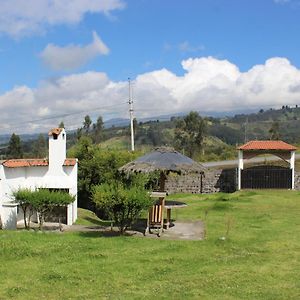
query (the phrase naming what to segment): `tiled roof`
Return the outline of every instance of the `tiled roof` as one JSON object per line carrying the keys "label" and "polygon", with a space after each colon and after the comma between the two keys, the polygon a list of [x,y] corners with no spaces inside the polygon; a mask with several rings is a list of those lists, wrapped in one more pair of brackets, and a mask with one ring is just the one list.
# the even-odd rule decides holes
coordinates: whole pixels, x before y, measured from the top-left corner
{"label": "tiled roof", "polygon": [[280,150],[293,151],[298,149],[294,146],[289,144],[282,141],[276,140],[267,140],[263,141],[250,141],[243,145],[237,148],[240,150]]}
{"label": "tiled roof", "polygon": [[67,158],[66,160],[65,158],[64,165],[65,166],[72,166],[76,165],[77,159],[75,158]]}
{"label": "tiled roof", "polygon": [[[12,159],[2,162],[3,166],[10,168],[27,167],[47,166],[49,165],[49,163],[47,159]],[[77,160],[74,158],[67,158],[64,162],[63,166],[73,166],[75,165]]]}
{"label": "tiled roof", "polygon": [[50,130],[48,134],[50,136],[54,134],[58,135],[62,132],[63,128],[54,128]]}

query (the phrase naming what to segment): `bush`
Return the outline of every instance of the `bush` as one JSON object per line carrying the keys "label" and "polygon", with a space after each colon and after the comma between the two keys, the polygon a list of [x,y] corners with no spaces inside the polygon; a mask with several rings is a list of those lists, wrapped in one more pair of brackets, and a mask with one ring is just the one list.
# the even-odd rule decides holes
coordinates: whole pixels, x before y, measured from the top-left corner
{"label": "bush", "polygon": [[59,207],[66,206],[74,201],[74,197],[69,194],[65,192],[57,191],[51,191],[47,189],[40,189],[33,192],[32,203],[33,201],[33,207],[36,211],[38,215],[39,219],[39,226],[41,230],[46,215],[50,213],[55,207]]}
{"label": "bush", "polygon": [[140,183],[135,183],[130,187],[125,187],[121,182],[115,182],[108,184],[107,183],[93,187],[92,198],[97,208],[105,211],[108,216],[118,227],[121,234],[125,234],[124,233],[140,215],[143,210],[148,209],[152,205],[152,201],[148,192],[144,189],[144,185]]}
{"label": "bush", "polygon": [[[39,226],[41,230],[44,220],[45,216],[49,213],[56,207],[66,206],[74,201],[74,197],[67,193],[59,191],[51,191],[47,189],[41,189],[33,191],[26,189],[20,189],[12,194],[15,198],[15,201],[19,204],[23,211],[24,217],[24,222],[25,228],[30,229],[30,220],[35,210],[37,212],[39,219]],[[28,214],[28,219],[26,218]]]}
{"label": "bush", "polygon": [[[15,200],[19,205],[22,209],[23,211],[24,225],[26,229],[29,229],[30,227],[30,221],[32,216],[34,212],[33,203],[33,191],[32,191],[28,189],[20,189],[14,192],[13,191],[13,195],[15,199]],[[28,220],[27,218],[28,215]]]}

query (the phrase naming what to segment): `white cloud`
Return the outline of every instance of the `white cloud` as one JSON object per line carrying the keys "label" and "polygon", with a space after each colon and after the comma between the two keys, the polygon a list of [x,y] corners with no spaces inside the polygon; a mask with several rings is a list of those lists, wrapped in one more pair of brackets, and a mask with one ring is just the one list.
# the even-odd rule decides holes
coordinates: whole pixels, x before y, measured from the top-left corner
{"label": "white cloud", "polygon": [[[241,72],[237,66],[226,60],[221,60],[211,57],[203,57],[199,58],[192,58],[182,61],[182,66],[185,72],[183,76],[179,76],[166,69],[157,70],[139,75],[134,81],[134,105],[137,118],[195,110],[202,112],[227,112],[272,106],[277,107],[284,105],[300,104],[300,71],[285,58],[274,57],[269,59],[263,64],[254,66],[246,72]],[[128,88],[127,81],[116,82],[109,79],[105,73],[95,72],[86,72],[41,82],[35,90],[27,87],[17,87],[0,96],[1,119],[0,126],[1,130],[11,132],[16,128],[25,132],[30,130],[45,131],[63,120],[68,128],[81,126],[84,115],[88,113],[95,118],[101,114],[105,119],[113,117],[128,117],[128,106],[125,102],[128,98]],[[65,117],[61,115],[73,113]],[[39,127],[33,126],[37,123]],[[54,116],[59,116],[55,120]],[[37,118],[39,122],[34,122]],[[22,125],[18,125],[21,121]]]}
{"label": "white cloud", "polygon": [[89,44],[85,46],[75,45],[70,45],[63,47],[57,46],[49,43],[40,55],[45,65],[54,70],[73,70],[85,64],[89,61],[100,55],[106,55],[109,53],[109,49],[97,34],[96,32],[93,32],[93,41]]}
{"label": "white cloud", "polygon": [[195,52],[202,51],[206,48],[202,45],[199,45],[195,46],[191,45],[188,41],[185,41],[183,42],[178,45],[178,49],[182,52],[184,53],[191,52]]}
{"label": "white cloud", "polygon": [[11,36],[16,37],[44,32],[49,26],[64,24],[71,25],[77,24],[82,21],[82,20],[87,13],[101,13],[110,16],[112,11],[122,9],[126,6],[123,0],[40,0],[1,0],[0,11],[0,32]]}

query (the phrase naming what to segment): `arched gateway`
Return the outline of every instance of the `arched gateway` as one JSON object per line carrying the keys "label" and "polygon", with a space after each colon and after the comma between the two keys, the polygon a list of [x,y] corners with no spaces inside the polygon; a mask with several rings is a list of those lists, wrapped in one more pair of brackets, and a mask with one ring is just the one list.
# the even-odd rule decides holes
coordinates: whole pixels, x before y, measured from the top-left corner
{"label": "arched gateway", "polygon": [[[274,141],[271,140],[267,141],[251,141],[237,148],[238,150],[238,190],[245,188],[247,189],[258,188],[281,188],[294,189],[294,179],[295,157],[295,152],[297,148],[282,141]],[[274,166],[257,166],[244,169],[244,160],[249,159],[262,154],[271,154],[276,156],[289,163],[289,168]]]}

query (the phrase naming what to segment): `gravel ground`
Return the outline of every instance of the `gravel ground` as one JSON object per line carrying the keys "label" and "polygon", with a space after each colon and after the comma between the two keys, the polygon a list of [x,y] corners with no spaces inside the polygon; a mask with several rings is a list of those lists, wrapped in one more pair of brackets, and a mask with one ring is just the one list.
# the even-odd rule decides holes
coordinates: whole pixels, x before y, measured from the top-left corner
{"label": "gravel ground", "polygon": [[[157,230],[153,229],[151,235],[150,233],[144,234],[145,226],[140,224],[133,230],[128,230],[126,235],[147,238],[163,239],[174,240],[200,240],[204,239],[204,231],[205,233],[204,224],[202,221],[189,221],[183,222],[175,221],[168,230],[164,229],[163,233],[158,238]],[[97,232],[101,233],[101,236],[105,236],[110,237],[119,235],[116,227],[114,227],[112,231],[110,227],[88,225],[90,226],[82,225],[68,225],[62,224],[61,229],[62,232]],[[57,223],[45,223],[43,227],[43,231],[60,231],[59,224]],[[37,224],[32,224],[34,229],[37,230]],[[17,224],[19,228],[24,228],[21,224]]]}

